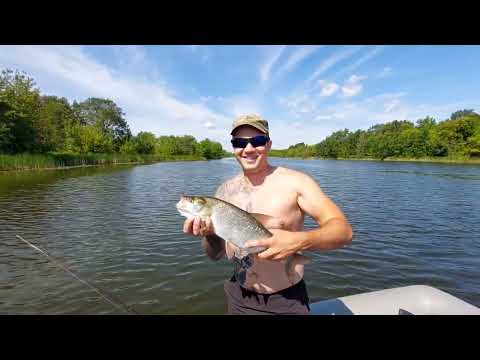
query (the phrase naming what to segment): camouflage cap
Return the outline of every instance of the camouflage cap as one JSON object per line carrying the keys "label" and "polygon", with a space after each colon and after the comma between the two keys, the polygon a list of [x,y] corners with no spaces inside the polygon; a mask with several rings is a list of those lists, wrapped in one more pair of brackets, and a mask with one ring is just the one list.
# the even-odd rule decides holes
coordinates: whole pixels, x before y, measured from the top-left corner
{"label": "camouflage cap", "polygon": [[251,126],[255,128],[268,135],[269,134],[269,130],[268,121],[257,115],[243,115],[236,118],[233,123],[231,133],[233,135],[234,130],[239,127],[243,125],[246,125]]}

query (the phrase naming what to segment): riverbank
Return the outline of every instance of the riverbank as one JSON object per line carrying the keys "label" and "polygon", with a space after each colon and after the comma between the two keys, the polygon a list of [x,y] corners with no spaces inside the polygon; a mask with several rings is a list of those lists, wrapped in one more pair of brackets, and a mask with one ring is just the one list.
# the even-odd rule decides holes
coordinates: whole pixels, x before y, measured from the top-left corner
{"label": "riverbank", "polygon": [[186,161],[196,161],[207,160],[203,157],[188,155],[190,156],[174,155],[169,156],[161,155],[143,155],[137,154],[133,155],[117,154],[52,154],[45,155],[31,154],[24,154],[8,155],[0,154],[0,172],[11,171],[44,170],[66,169],[84,167],[112,165],[124,165],[149,164],[159,162]]}
{"label": "riverbank", "polygon": [[350,160],[373,161],[397,162],[417,162],[436,163],[440,163],[463,164],[476,164],[480,165],[480,159],[476,159],[444,158],[435,157],[413,158],[406,158],[388,157],[384,159],[363,158],[359,159],[353,158],[342,158],[337,160]]}
{"label": "riverbank", "polygon": [[414,158],[400,158],[388,157],[384,159],[368,158],[336,158],[308,157],[307,158],[301,157],[290,157],[272,156],[270,157],[283,158],[293,159],[308,160],[339,160],[362,161],[374,161],[397,162],[416,162],[439,163],[464,164],[480,165],[480,159],[465,159],[443,158],[436,157]]}

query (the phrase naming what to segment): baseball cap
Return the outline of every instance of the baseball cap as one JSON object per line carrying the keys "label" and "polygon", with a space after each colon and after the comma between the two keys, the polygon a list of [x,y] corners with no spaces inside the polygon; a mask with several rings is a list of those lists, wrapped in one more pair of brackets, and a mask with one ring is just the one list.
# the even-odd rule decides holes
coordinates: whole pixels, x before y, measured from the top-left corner
{"label": "baseball cap", "polygon": [[236,118],[233,123],[232,126],[231,134],[233,134],[234,130],[239,127],[243,125],[246,125],[251,126],[255,128],[268,135],[269,134],[269,130],[268,121],[257,115],[243,115]]}

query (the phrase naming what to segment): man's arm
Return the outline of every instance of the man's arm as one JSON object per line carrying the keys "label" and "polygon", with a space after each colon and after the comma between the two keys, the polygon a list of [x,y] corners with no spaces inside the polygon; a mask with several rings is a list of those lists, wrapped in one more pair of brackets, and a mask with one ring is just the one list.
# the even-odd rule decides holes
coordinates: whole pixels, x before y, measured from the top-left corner
{"label": "man's arm", "polygon": [[319,186],[313,179],[303,173],[299,180],[299,188],[298,205],[305,213],[309,215],[319,224],[319,228],[313,230],[301,232],[299,250],[328,250],[335,249],[350,243],[353,237],[352,227],[343,213],[335,203],[321,190]]}
{"label": "man's arm", "polygon": [[313,250],[330,250],[338,248],[351,242],[353,235],[352,229],[348,221],[340,209],[323,192],[315,181],[305,174],[297,173],[296,178],[292,181],[296,186],[298,194],[297,202],[302,211],[311,216],[318,224],[319,228],[308,231],[300,231],[272,230],[273,236],[269,238],[257,240],[249,241],[245,244],[248,247],[265,246],[269,248],[258,254],[258,258],[272,260],[282,260],[299,251]]}

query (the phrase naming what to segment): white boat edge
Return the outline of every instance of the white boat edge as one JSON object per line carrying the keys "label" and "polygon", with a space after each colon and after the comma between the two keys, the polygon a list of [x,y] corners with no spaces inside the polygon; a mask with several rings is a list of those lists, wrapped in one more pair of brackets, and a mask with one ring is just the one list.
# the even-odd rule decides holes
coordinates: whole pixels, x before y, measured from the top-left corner
{"label": "white boat edge", "polygon": [[466,302],[446,292],[430,286],[424,285],[412,285],[408,286],[387,289],[358,294],[326,300],[310,303],[311,315],[425,315],[480,315],[480,308]]}

